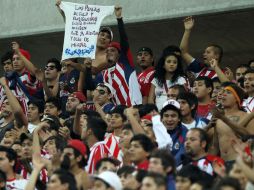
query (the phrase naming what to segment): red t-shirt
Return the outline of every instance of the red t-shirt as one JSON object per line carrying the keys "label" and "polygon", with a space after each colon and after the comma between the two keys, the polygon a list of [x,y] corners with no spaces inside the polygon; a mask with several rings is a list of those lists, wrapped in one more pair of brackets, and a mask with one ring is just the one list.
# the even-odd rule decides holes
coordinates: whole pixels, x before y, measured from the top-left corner
{"label": "red t-shirt", "polygon": [[205,105],[198,105],[197,112],[197,116],[200,117],[211,119],[209,118],[211,115],[211,113],[210,113],[213,108],[215,107],[215,103],[213,102],[210,103]]}
{"label": "red t-shirt", "polygon": [[141,93],[143,97],[146,96],[148,97],[151,85],[151,81],[153,80],[154,76],[154,67],[149,67],[138,75],[138,81],[141,88]]}

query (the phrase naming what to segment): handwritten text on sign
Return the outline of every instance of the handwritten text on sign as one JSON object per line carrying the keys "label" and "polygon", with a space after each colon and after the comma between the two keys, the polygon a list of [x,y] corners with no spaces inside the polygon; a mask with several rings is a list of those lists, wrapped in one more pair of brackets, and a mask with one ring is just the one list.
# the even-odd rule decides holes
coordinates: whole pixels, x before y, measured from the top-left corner
{"label": "handwritten text on sign", "polygon": [[67,2],[61,2],[60,8],[64,11],[66,18],[65,32],[64,45],[62,59],[63,60],[70,58],[83,57],[90,57],[93,59],[95,58],[96,44],[98,34],[101,23],[104,18],[108,15],[113,14],[114,6],[108,6],[86,5]]}

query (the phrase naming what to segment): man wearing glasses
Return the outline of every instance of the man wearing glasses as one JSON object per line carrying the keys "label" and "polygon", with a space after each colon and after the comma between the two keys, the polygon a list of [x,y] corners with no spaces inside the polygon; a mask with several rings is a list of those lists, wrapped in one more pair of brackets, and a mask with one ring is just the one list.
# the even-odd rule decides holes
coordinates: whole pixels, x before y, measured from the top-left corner
{"label": "man wearing glasses", "polygon": [[99,83],[93,93],[94,97],[93,96],[93,100],[96,110],[97,111],[101,110],[105,113],[109,113],[115,106],[111,101],[113,96],[114,90],[112,86],[110,84],[106,83]]}

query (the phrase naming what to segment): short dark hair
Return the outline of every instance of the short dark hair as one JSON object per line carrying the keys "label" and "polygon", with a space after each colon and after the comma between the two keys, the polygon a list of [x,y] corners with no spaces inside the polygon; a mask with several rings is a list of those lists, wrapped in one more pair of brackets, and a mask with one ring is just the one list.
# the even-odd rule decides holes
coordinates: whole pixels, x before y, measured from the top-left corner
{"label": "short dark hair", "polygon": [[54,97],[50,97],[50,98],[47,99],[49,100],[46,100],[45,104],[50,103],[51,103],[58,108],[57,109],[57,110],[61,110],[61,104],[58,98]]}
{"label": "short dark hair", "polygon": [[191,114],[193,118],[195,117],[198,105],[198,100],[195,94],[194,94],[190,92],[186,92],[184,93],[180,93],[177,98],[177,100],[180,99],[184,100],[188,103],[189,107],[192,107],[193,105],[195,106],[194,109],[191,110]]}
{"label": "short dark hair", "polygon": [[164,113],[168,111],[169,110],[170,110],[174,111],[178,113],[178,117],[181,118],[181,114],[180,110],[173,105],[169,104],[164,107],[162,109],[160,113],[161,119],[163,118]]}
{"label": "short dark hair", "polygon": [[174,173],[176,168],[175,161],[174,157],[171,154],[167,149],[157,149],[159,150],[155,150],[151,153],[150,158],[159,158],[161,161],[163,168],[165,169],[169,167],[172,167],[172,171],[169,173]]}
{"label": "short dark hair", "polygon": [[147,103],[149,104],[142,105],[140,109],[139,108],[139,113],[141,118],[146,115],[153,111],[154,111],[158,112],[158,109],[156,105],[155,104]]}
{"label": "short dark hair", "polygon": [[44,101],[37,99],[33,99],[35,100],[30,100],[28,103],[28,105],[32,104],[36,106],[38,108],[38,112],[41,113],[45,112],[44,111]]}
{"label": "short dark hair", "polygon": [[245,75],[249,73],[254,73],[254,69],[249,68],[245,73]]}
{"label": "short dark hair", "polygon": [[0,145],[0,152],[5,152],[6,153],[6,157],[7,157],[9,161],[14,161],[15,163],[13,168],[14,168],[16,163],[17,157],[17,155],[15,151],[11,148],[10,148]]}
{"label": "short dark hair", "polygon": [[167,185],[167,178],[164,176],[158,173],[152,172],[148,172],[146,176],[144,177],[149,177],[153,179],[155,183],[158,187],[162,186],[166,187]]}
{"label": "short dark hair", "polygon": [[212,79],[206,76],[200,76],[196,78],[195,81],[204,81],[206,88],[211,88],[212,89],[210,93],[210,97],[212,95],[213,91],[213,84]]}
{"label": "short dark hair", "polygon": [[61,71],[61,65],[59,60],[55,58],[51,58],[47,61],[47,65],[49,63],[54,63],[57,70],[57,71]]}
{"label": "short dark hair", "polygon": [[87,119],[87,130],[90,129],[91,129],[94,135],[98,141],[103,141],[104,139],[107,128],[107,124],[106,123],[103,119],[95,117],[92,117]]}
{"label": "short dark hair", "polygon": [[98,161],[95,166],[95,170],[98,171],[102,165],[103,162],[109,162],[114,165],[117,166],[119,165],[119,161],[116,160],[116,159],[109,157],[105,157],[107,158],[103,158]]}
{"label": "short dark hair", "polygon": [[237,66],[236,69],[241,68],[245,68],[249,69],[250,68],[248,64],[241,64]]}
{"label": "short dark hair", "polygon": [[213,47],[213,49],[216,55],[217,54],[219,56],[218,59],[219,62],[221,62],[223,55],[223,48],[220,46],[216,44],[211,44],[207,47]]}
{"label": "short dark hair", "polygon": [[193,128],[188,131],[195,131],[199,132],[200,141],[202,142],[205,141],[206,142],[205,151],[208,151],[208,136],[205,130],[200,128]]}
{"label": "short dark hair", "polygon": [[136,170],[133,166],[125,165],[126,166],[122,166],[122,167],[118,169],[117,174],[119,176],[124,175],[125,177],[130,174],[131,174]]}
{"label": "short dark hair", "polygon": [[179,52],[181,55],[181,51],[179,47],[175,45],[171,45],[167,46],[167,47],[163,49],[162,56],[166,55],[170,53],[172,53]]}
{"label": "short dark hair", "polygon": [[231,187],[235,190],[241,190],[241,186],[239,182],[239,181],[234,178],[230,177],[226,177],[224,178],[223,178],[215,185],[214,190],[222,190],[223,187],[227,186]]}
{"label": "short dark hair", "polygon": [[177,174],[175,175],[187,178],[192,182],[190,183],[194,183],[200,180],[201,178],[200,173],[201,175],[201,170],[196,166],[189,164],[190,165],[183,166],[181,170],[177,172]]}
{"label": "short dark hair", "polygon": [[77,185],[74,175],[68,171],[63,169],[58,169],[54,171],[53,174],[57,175],[61,183],[63,184],[67,183],[68,185],[68,189],[71,190],[75,190],[79,189],[77,187]]}
{"label": "short dark hair", "polygon": [[114,109],[110,111],[110,114],[115,114],[113,113],[120,114],[124,122],[125,121],[127,120],[127,118],[124,114],[124,110],[128,107],[124,105],[118,105],[114,108],[112,108]]}
{"label": "short dark hair", "polygon": [[134,135],[131,139],[130,142],[137,141],[139,142],[142,147],[144,151],[148,152],[152,152],[154,150],[155,146],[153,142],[152,142],[150,138],[143,134],[136,134],[138,135]]}
{"label": "short dark hair", "polygon": [[97,112],[93,110],[85,110],[81,113],[84,114],[89,118],[90,117],[94,117],[101,118],[101,115]]}
{"label": "short dark hair", "polygon": [[65,139],[64,139],[60,136],[50,136],[50,137],[46,139],[43,143],[45,145],[47,141],[52,140],[54,140],[55,141],[56,149],[61,151],[62,153],[63,149],[67,146],[67,143]]}
{"label": "short dark hair", "polygon": [[9,59],[10,59],[12,63],[13,53],[12,51],[9,51],[5,53],[1,58],[1,64],[5,64],[3,63]]}

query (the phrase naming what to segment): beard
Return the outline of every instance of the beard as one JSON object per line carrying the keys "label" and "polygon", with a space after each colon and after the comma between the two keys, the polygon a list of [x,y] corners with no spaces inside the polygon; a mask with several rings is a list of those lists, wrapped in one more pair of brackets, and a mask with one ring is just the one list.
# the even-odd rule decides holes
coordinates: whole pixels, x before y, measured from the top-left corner
{"label": "beard", "polygon": [[7,110],[3,111],[1,114],[1,117],[5,118],[11,115],[11,112],[9,111],[5,111]]}

